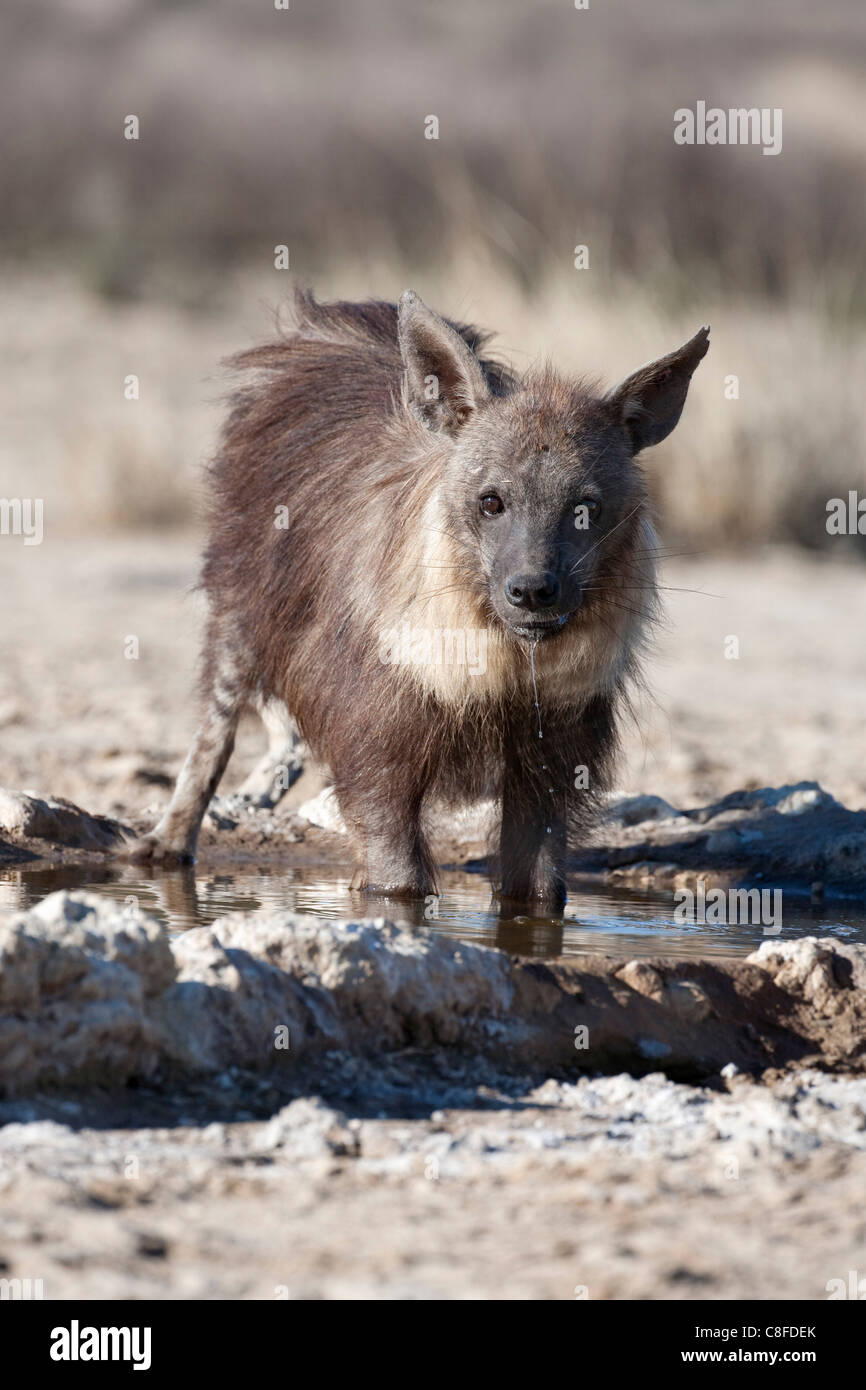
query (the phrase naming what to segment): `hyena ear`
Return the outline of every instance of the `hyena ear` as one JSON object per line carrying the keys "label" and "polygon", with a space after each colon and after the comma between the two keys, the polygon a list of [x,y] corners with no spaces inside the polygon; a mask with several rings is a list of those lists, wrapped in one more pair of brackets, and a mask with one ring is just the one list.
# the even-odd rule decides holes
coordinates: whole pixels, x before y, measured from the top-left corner
{"label": "hyena ear", "polygon": [[607,394],[605,399],[614,409],[619,420],[629,431],[635,452],[658,443],[674,429],[681,415],[692,374],[709,349],[709,326],[701,328],[690,340],[670,354],[640,368]]}
{"label": "hyena ear", "polygon": [[398,309],[398,339],[405,369],[407,403],[415,415],[431,430],[454,435],[482,401],[491,395],[478,359],[464,340],[452,327],[427,307],[413,291],[407,289],[400,298]]}

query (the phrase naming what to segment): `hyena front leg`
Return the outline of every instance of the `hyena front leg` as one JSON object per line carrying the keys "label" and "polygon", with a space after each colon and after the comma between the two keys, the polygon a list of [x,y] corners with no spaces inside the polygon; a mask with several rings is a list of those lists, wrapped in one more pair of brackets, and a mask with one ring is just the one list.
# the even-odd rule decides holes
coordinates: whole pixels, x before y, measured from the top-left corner
{"label": "hyena front leg", "polygon": [[436,892],[434,864],[419,821],[424,790],[420,782],[407,787],[404,768],[399,778],[359,788],[354,778],[343,781],[335,771],[335,791],[356,857],[356,868],[351,884],[353,890],[404,897],[423,897]]}
{"label": "hyena front leg", "polygon": [[154,830],[129,846],[126,855],[136,862],[189,863],[194,860],[201,822],[232,754],[238,721],[248,697],[248,690],[241,663],[228,646],[222,645],[206,658],[203,683],[204,693],[202,719],[182,768],[169,806]]}
{"label": "hyena front leg", "polygon": [[562,909],[566,900],[565,876],[569,834],[579,833],[591,824],[597,794],[606,788],[615,746],[615,726],[612,701],[607,695],[594,696],[579,715],[570,714],[566,724],[555,710],[542,713],[543,738],[538,738],[536,728],[513,730],[508,740],[502,790],[502,816],[499,851],[499,897],[508,904],[540,904],[549,909]]}
{"label": "hyena front leg", "polygon": [[[524,775],[525,770],[512,765],[506,769],[502,798],[502,817],[499,846],[499,897],[505,904],[542,906],[555,910],[563,906],[566,899],[565,874],[567,813],[561,796],[540,781],[538,775]],[[546,779],[548,769],[540,769],[540,778]]]}

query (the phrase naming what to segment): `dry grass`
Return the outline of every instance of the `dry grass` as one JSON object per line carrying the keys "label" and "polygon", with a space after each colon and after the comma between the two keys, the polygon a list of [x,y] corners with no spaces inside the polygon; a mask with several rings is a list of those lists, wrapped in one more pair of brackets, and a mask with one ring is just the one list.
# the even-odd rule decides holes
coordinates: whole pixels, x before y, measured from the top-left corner
{"label": "dry grass", "polygon": [[[866,142],[866,12],[860,0],[793,0],[755,5],[754,0],[619,0],[577,12],[570,0],[370,0],[363,5],[321,0],[279,12],[266,0],[58,0],[42,23],[31,0],[4,0],[0,52],[0,125],[6,145],[0,168],[0,252],[65,264],[112,297],[160,294],[192,303],[213,300],[227,270],[248,262],[265,266],[275,243],[287,242],[299,272],[317,280],[326,269],[368,255],[443,267],[468,244],[482,243],[519,284],[532,287],[551,265],[567,269],[575,242],[591,243],[595,265],[616,280],[634,274],[675,302],[703,291],[786,297],[806,283],[827,296],[835,312],[866,311],[866,204],[861,194]],[[711,105],[783,108],[784,142],[782,155],[765,159],[755,147],[684,148],[673,142],[673,111],[700,99]],[[124,141],[121,123],[128,112],[141,119],[141,140]],[[440,118],[440,139],[424,140],[426,115]]]}

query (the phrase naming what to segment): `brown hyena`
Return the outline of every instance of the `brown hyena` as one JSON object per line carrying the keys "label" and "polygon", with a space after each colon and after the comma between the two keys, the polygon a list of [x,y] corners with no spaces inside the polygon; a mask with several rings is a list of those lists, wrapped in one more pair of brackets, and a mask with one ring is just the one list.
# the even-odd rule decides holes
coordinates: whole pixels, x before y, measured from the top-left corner
{"label": "brown hyena", "polygon": [[493,794],[501,806],[497,867],[498,891],[508,900],[562,904],[568,838],[586,829],[599,793],[609,785],[619,707],[655,606],[655,541],[638,453],[666,437],[679,420],[692,374],[708,349],[708,329],[606,393],[543,367],[518,378],[488,355],[478,330],[442,319],[409,290],[400,301],[320,304],[308,293],[297,293],[293,329],[278,341],[231,359],[246,376],[233,402],[210,478],[210,535],[201,579],[210,605],[201,678],[202,721],[163,820],[134,850],[136,857],[175,862],[193,858],[201,820],[228,761],[240,712],[250,703],[290,712],[313,754],[329,767],[357,860],[353,887],[412,896],[434,891],[434,869],[421,815],[430,798],[455,805]]}

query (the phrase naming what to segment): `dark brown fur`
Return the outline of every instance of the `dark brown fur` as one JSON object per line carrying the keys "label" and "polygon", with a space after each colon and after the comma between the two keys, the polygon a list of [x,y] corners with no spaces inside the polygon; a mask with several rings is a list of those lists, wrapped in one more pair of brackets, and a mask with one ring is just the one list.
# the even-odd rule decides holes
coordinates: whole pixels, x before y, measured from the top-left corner
{"label": "dark brown fur", "polygon": [[[644,484],[633,454],[670,431],[679,416],[691,373],[706,350],[706,332],[606,395],[544,369],[520,381],[484,352],[485,338],[475,329],[441,320],[408,293],[399,307],[383,302],[318,304],[310,294],[297,294],[293,332],[231,361],[248,378],[236,395],[210,475],[210,534],[201,577],[210,608],[202,671],[204,721],[165,819],[137,850],[140,857],[191,858],[201,818],[230,754],[237,717],[246,704],[284,701],[315,757],[329,766],[358,862],[354,886],[415,895],[434,891],[434,868],[423,830],[423,808],[432,796],[456,805],[492,793],[503,805],[498,867],[499,890],[507,899],[562,902],[567,836],[584,832],[599,792],[608,786],[616,742],[616,712],[655,602],[652,541]],[[383,658],[383,630],[394,631],[402,613],[451,631],[462,625],[486,632],[488,662],[483,678],[459,671],[389,664]],[[607,521],[585,536],[574,532],[574,501],[590,486]],[[524,581],[548,603],[539,574],[558,592],[547,612],[512,607]],[[477,488],[494,488],[503,513],[488,517],[480,509]],[[535,708],[529,651],[535,659],[539,709]],[[423,385],[433,374],[439,393],[428,401]],[[285,506],[289,527],[274,524]]]}

